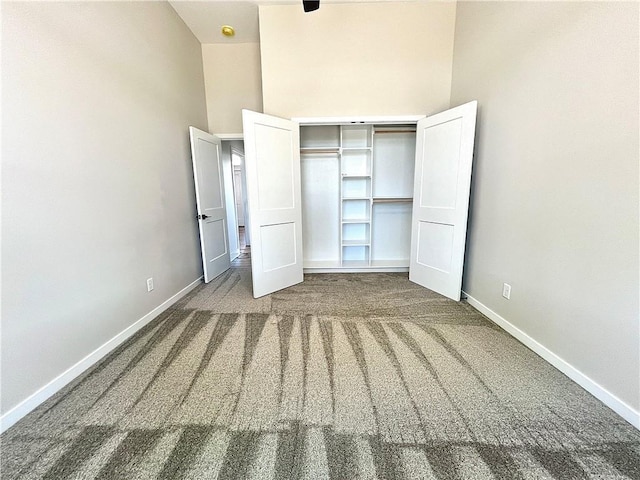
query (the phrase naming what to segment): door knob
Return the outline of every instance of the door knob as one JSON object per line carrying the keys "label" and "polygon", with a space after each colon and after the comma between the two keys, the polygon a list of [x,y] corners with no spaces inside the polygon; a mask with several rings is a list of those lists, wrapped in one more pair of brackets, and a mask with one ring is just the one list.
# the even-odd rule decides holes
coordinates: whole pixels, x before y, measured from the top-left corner
{"label": "door knob", "polygon": [[203,220],[209,218],[210,218],[210,216],[205,214],[201,214],[203,215],[198,215],[197,218],[199,220]]}

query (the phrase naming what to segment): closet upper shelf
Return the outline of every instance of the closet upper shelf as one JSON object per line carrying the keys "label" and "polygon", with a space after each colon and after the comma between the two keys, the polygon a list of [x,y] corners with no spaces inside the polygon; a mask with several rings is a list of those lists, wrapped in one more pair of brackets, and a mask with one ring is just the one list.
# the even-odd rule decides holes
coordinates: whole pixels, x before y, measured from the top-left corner
{"label": "closet upper shelf", "polygon": [[345,150],[370,150],[372,146],[372,137],[371,139],[372,126],[368,125],[356,124],[357,125],[343,126],[341,128],[341,147]]}
{"label": "closet upper shelf", "polygon": [[304,128],[300,129],[300,142],[301,150],[332,150],[332,153],[336,153],[340,146],[340,127],[335,125],[325,125],[323,126],[319,126],[312,129]]}
{"label": "closet upper shelf", "polygon": [[375,135],[380,134],[416,134],[416,130],[414,128],[413,130],[409,129],[393,129],[389,130],[374,130],[373,134]]}
{"label": "closet upper shelf", "polygon": [[371,222],[370,218],[343,218],[341,222],[341,223],[346,224],[367,224]]}
{"label": "closet upper shelf", "polygon": [[340,153],[340,149],[337,147],[328,147],[324,148],[316,147],[304,147],[300,149],[300,154],[321,154],[336,155]]}
{"label": "closet upper shelf", "polygon": [[372,199],[373,203],[411,203],[413,202],[413,198],[411,197],[375,197]]}

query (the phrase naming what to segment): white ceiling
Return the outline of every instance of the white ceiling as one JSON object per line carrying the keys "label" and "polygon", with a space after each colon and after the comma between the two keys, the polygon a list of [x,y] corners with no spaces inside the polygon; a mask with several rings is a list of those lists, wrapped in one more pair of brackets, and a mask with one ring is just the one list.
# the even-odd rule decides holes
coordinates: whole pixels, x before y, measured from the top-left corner
{"label": "white ceiling", "polygon": [[[258,10],[257,2],[245,1],[191,1],[169,0],[170,4],[191,30],[199,41],[204,44],[217,43],[259,43]],[[222,25],[232,25],[236,32],[234,37],[226,37],[221,34]]]}
{"label": "white ceiling", "polygon": [[[170,4],[191,30],[199,41],[204,44],[217,43],[259,43],[258,5],[289,4],[298,4],[302,11],[302,0],[202,0],[198,1],[184,0],[169,0]],[[376,2],[383,1],[403,1],[401,0],[321,0],[321,9],[323,3]],[[221,34],[222,25],[232,25],[236,32],[234,37],[226,37]]]}

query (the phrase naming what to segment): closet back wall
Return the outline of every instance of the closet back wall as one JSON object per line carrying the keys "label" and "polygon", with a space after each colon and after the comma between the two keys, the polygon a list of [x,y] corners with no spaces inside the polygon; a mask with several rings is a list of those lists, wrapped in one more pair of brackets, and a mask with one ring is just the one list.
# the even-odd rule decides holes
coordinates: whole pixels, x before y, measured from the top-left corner
{"label": "closet back wall", "polygon": [[449,108],[456,4],[452,2],[411,3],[323,4],[319,10],[306,15],[299,4],[260,6],[260,31],[264,112],[285,117],[324,116],[430,114]]}

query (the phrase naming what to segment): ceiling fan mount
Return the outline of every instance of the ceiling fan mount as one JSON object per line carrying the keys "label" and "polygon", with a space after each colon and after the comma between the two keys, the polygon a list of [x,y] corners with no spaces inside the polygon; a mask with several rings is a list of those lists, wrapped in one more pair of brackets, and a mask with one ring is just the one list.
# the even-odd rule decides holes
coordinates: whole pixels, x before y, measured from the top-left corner
{"label": "ceiling fan mount", "polygon": [[320,4],[320,0],[302,0],[304,12],[309,12],[314,11],[319,9]]}

